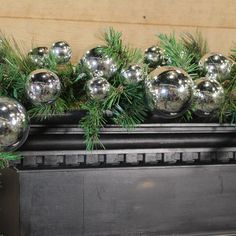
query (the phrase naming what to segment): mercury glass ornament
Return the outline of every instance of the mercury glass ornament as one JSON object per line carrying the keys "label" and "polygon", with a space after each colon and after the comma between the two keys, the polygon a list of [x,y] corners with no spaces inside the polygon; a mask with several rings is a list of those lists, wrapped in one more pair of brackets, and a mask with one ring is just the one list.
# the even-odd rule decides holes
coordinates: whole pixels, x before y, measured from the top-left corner
{"label": "mercury glass ornament", "polygon": [[26,91],[29,99],[32,103],[36,105],[38,104],[49,103],[47,104],[52,103],[59,97],[61,90],[61,83],[59,77],[54,73],[48,70],[44,69],[39,69],[30,73],[27,80],[26,85]]}
{"label": "mercury glass ornament", "polygon": [[47,47],[39,47],[32,49],[28,54],[29,57],[34,64],[39,67],[43,67],[46,66],[48,58],[49,58],[49,52]]}
{"label": "mercury glass ornament", "polygon": [[138,65],[131,65],[127,70],[123,70],[122,73],[123,77],[125,77],[126,78],[128,82],[138,82],[143,80],[144,78],[144,73],[142,67],[141,67]]}
{"label": "mercury glass ornament", "polygon": [[154,69],[160,66],[162,66],[167,65],[168,61],[168,60],[165,56],[162,49],[157,46],[153,46],[145,50],[144,57],[144,63],[148,65],[148,67]]}
{"label": "mercury glass ornament", "polygon": [[29,128],[29,119],[27,115],[26,111],[22,105],[20,103],[13,99],[6,97],[0,97],[0,151],[2,152],[6,152],[13,151],[17,149],[24,143],[28,136]]}
{"label": "mercury glass ornament", "polygon": [[117,66],[113,60],[113,59],[103,54],[102,49],[101,47],[97,47],[92,49],[91,50],[86,52],[86,54],[82,57],[81,62],[90,70],[92,75],[95,77],[101,77],[110,78],[117,70]]}
{"label": "mercury glass ornament", "polygon": [[55,58],[56,62],[59,64],[65,64],[69,62],[72,56],[72,52],[71,48],[67,42],[63,41],[58,41],[60,42],[55,42],[52,46],[50,51],[51,53]]}
{"label": "mercury glass ornament", "polygon": [[154,114],[164,118],[175,118],[181,116],[190,106],[192,101],[193,93],[193,82],[189,75],[183,70],[178,68],[172,67],[160,67],[152,72],[149,76],[146,81],[146,88],[147,96],[149,104],[152,109]]}
{"label": "mercury glass ornament", "polygon": [[108,94],[110,90],[110,83],[104,78],[100,77],[96,77],[91,79],[87,82],[87,92],[90,97],[97,100],[103,100]]}
{"label": "mercury glass ornament", "polygon": [[195,85],[194,90],[194,112],[197,116],[201,117],[212,116],[217,111],[221,104],[224,100],[224,92],[223,88],[218,81],[203,77],[205,78],[201,78],[194,81]]}
{"label": "mercury glass ornament", "polygon": [[205,55],[204,55],[199,62],[199,65],[202,70],[206,73],[206,77],[208,77],[212,79],[225,80],[229,75],[230,74],[232,65],[233,65],[233,61],[229,58],[219,53],[209,53]]}

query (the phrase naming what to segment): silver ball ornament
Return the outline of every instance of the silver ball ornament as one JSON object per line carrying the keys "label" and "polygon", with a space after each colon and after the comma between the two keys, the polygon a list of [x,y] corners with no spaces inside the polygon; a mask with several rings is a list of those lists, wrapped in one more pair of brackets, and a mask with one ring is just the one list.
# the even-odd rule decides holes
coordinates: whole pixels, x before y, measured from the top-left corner
{"label": "silver ball ornament", "polygon": [[205,55],[204,55],[199,62],[199,65],[202,70],[206,73],[206,77],[213,79],[224,80],[228,77],[231,71],[231,68],[233,64],[233,61],[229,58],[219,53],[209,53]]}
{"label": "silver ball ornament", "polygon": [[93,78],[88,81],[87,82],[87,92],[89,96],[93,99],[98,100],[103,100],[108,94],[110,90],[110,83],[104,78],[100,77],[97,77]]}
{"label": "silver ball ornament", "polygon": [[15,151],[17,149],[24,143],[28,136],[29,128],[29,119],[27,115],[26,111],[22,105],[20,103],[13,99],[6,97],[0,97],[0,151],[3,152]]}
{"label": "silver ball ornament", "polygon": [[52,46],[50,50],[51,54],[53,55],[55,59],[58,64],[65,64],[69,62],[72,56],[72,51],[70,46],[67,42],[63,41],[58,41],[60,42],[55,42]]}
{"label": "silver ball ornament", "polygon": [[153,46],[145,50],[144,57],[144,63],[148,65],[149,68],[154,69],[160,66],[163,66],[168,64],[168,60],[165,56],[163,50],[157,46]]}
{"label": "silver ball ornament", "polygon": [[29,57],[34,64],[39,67],[43,67],[46,66],[48,58],[49,58],[49,52],[47,47],[39,47],[32,49],[28,54]]}
{"label": "silver ball ornament", "polygon": [[131,65],[127,70],[123,70],[122,72],[122,76],[126,78],[127,82],[138,82],[143,80],[144,78],[144,72],[142,68],[138,65]]}
{"label": "silver ball ornament", "polygon": [[190,106],[192,101],[193,93],[193,82],[189,75],[183,70],[178,68],[172,67],[160,67],[152,72],[149,76],[146,81],[146,91],[149,104],[152,109],[154,114],[164,118],[175,118],[181,116]]}
{"label": "silver ball ornament", "polygon": [[95,77],[101,77],[110,78],[117,70],[117,66],[114,62],[113,59],[103,54],[102,49],[101,47],[97,47],[92,49],[91,50],[86,52],[86,54],[82,57],[81,62],[90,70],[92,75]]}
{"label": "silver ball ornament", "polygon": [[197,116],[202,117],[212,116],[219,108],[221,104],[224,100],[224,92],[223,88],[218,81],[203,77],[205,78],[201,78],[194,81],[195,85],[194,90],[194,112]]}
{"label": "silver ball ornament", "polygon": [[44,69],[39,69],[30,73],[27,80],[26,85],[26,92],[29,99],[32,103],[36,105],[38,104],[49,103],[47,104],[52,103],[59,97],[61,90],[61,83],[59,77],[54,73],[48,70]]}

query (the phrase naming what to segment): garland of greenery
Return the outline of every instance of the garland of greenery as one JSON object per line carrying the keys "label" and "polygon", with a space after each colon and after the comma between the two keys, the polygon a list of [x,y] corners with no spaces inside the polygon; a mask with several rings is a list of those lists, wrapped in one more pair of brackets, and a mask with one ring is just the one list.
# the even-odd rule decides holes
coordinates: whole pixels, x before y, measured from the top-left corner
{"label": "garland of greenery", "polygon": [[[86,111],[85,115],[78,123],[84,130],[85,141],[88,151],[103,146],[99,138],[99,131],[103,127],[110,121],[125,128],[130,129],[143,122],[149,113],[145,98],[144,82],[132,83],[128,83],[121,73],[122,69],[126,69],[129,65],[138,64],[142,66],[144,72],[147,73],[147,67],[143,62],[145,57],[140,50],[131,48],[123,43],[122,38],[122,34],[111,28],[104,33],[102,38],[104,43],[102,46],[103,53],[111,58],[116,62],[118,69],[112,78],[108,79],[111,85],[111,89],[104,101],[96,101],[87,96],[85,86],[87,80],[91,78],[89,70],[81,63],[74,65],[70,63],[63,65],[58,65],[54,57],[50,54],[45,67],[58,75],[62,83],[62,89],[60,97],[55,103],[42,105],[32,105],[27,99],[25,91],[25,85],[28,75],[38,67],[30,60],[29,56],[24,54],[20,49],[14,39],[8,39],[3,34],[0,38],[0,96],[6,96],[15,98],[24,105],[28,113],[31,118],[44,119],[55,114],[62,114],[68,111],[81,109]],[[187,33],[183,34],[178,40],[174,33],[170,35],[162,34],[158,35],[157,43],[163,50],[167,58],[170,58],[169,65],[181,68],[190,74],[194,80],[202,76],[202,72],[198,65],[200,58],[208,52],[208,47],[206,41],[198,31],[195,35]],[[231,71],[230,79],[223,83],[226,95],[226,100],[222,105],[217,116],[220,122],[226,122],[230,121],[236,125],[236,66],[234,65]],[[0,153],[0,168],[7,166],[9,160],[19,158],[19,155],[8,153]],[[182,118],[185,121],[189,121],[192,117],[192,113],[194,106],[186,112]],[[236,46],[234,45],[230,56],[235,62],[236,58]],[[113,115],[110,119],[105,115],[107,111],[111,111]]]}

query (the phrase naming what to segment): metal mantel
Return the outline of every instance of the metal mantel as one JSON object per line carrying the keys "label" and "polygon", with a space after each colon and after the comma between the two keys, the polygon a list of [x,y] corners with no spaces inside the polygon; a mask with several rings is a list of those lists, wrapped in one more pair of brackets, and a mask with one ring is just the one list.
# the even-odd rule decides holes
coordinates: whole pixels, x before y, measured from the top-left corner
{"label": "metal mantel", "polygon": [[20,150],[25,157],[23,161],[23,166],[58,166],[56,165],[65,166],[85,164],[149,164],[181,163],[212,162],[232,162],[235,160],[236,144],[236,128],[230,124],[202,123],[186,124],[171,123],[167,124],[146,124],[140,125],[132,130],[128,130],[112,125],[108,126],[102,129],[100,134],[101,140],[106,148],[92,151],[86,151],[84,142],[83,131],[76,125],[66,124],[68,125],[36,125],[32,125],[29,138]]}
{"label": "metal mantel", "polygon": [[125,236],[192,235],[236,235],[236,206],[235,202],[236,194],[236,187],[235,183],[236,175],[235,155],[236,151],[236,128],[228,124],[221,125],[210,123],[180,124],[176,123],[162,124],[144,124],[129,132],[116,126],[108,126],[101,130],[101,140],[106,148],[93,151],[86,151],[83,139],[83,131],[75,124],[33,124],[27,141],[20,151],[24,156],[24,160],[13,163],[16,168],[3,171],[1,178],[3,186],[0,190],[0,231],[11,236],[78,236]]}

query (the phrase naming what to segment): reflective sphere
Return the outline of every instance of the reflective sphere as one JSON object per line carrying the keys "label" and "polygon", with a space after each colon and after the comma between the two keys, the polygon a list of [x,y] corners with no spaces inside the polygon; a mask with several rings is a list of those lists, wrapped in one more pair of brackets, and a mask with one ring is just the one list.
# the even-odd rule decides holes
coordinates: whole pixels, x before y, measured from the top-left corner
{"label": "reflective sphere", "polygon": [[110,90],[110,84],[105,78],[99,77],[97,77],[92,79],[87,82],[87,92],[90,97],[97,100],[103,100],[108,94]]}
{"label": "reflective sphere", "polygon": [[49,54],[48,49],[47,47],[38,47],[33,49],[28,53],[28,55],[29,57],[33,63],[37,66],[42,67],[46,66],[48,58],[49,58]]}
{"label": "reflective sphere", "polygon": [[28,136],[29,128],[29,119],[25,110],[23,106],[15,100],[7,97],[0,97],[0,151],[3,152],[13,151],[17,149],[24,143]]}
{"label": "reflective sphere", "polygon": [[168,61],[168,60],[165,56],[162,49],[157,46],[153,46],[145,50],[144,59],[144,63],[148,65],[149,68],[153,68],[153,69],[158,67],[161,66],[167,65]]}
{"label": "reflective sphere", "polygon": [[204,56],[203,56],[199,62],[199,65],[202,70],[206,72],[206,77],[208,77],[212,79],[218,79],[222,80],[227,79],[228,75],[229,76],[233,62],[232,60],[223,55],[219,53],[209,53]]}
{"label": "reflective sphere", "polygon": [[152,72],[146,82],[146,89],[148,101],[150,106],[155,114],[164,118],[175,118],[181,116],[190,106],[192,101],[193,91],[193,82],[189,75],[184,71],[180,69],[173,67],[160,67]]}
{"label": "reflective sphere", "polygon": [[117,70],[117,66],[114,62],[112,58],[110,58],[102,53],[102,49],[101,47],[97,47],[92,49],[91,50],[86,52],[81,61],[91,72],[94,77],[100,77],[110,78]]}
{"label": "reflective sphere", "polygon": [[126,70],[123,70],[122,73],[122,75],[126,78],[128,82],[138,82],[143,80],[144,78],[144,73],[142,68],[138,65],[131,65],[133,66],[128,66],[130,67]]}
{"label": "reflective sphere", "polygon": [[224,100],[224,92],[223,88],[220,84],[220,83],[215,80],[210,79],[203,77],[205,78],[201,78],[194,81],[195,82],[194,95],[194,113],[198,116],[202,117],[211,116],[217,111],[220,106],[220,105]]}
{"label": "reflective sphere", "polygon": [[64,64],[69,62],[72,56],[72,52],[71,48],[67,42],[63,41],[58,41],[60,42],[55,42],[52,46],[50,51],[55,58],[57,63],[60,64]]}
{"label": "reflective sphere", "polygon": [[28,77],[26,85],[26,90],[28,97],[32,103],[36,105],[38,104],[47,103],[51,103],[53,102],[59,97],[61,89],[61,84],[60,80],[56,74],[48,70],[44,69],[39,69],[32,72],[31,73]]}

